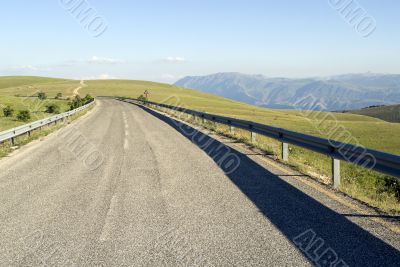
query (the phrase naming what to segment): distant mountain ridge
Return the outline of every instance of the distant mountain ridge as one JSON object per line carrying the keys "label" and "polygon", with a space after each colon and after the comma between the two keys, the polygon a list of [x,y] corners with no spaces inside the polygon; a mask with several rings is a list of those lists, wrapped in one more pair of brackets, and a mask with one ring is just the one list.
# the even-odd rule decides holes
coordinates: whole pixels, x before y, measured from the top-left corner
{"label": "distant mountain ridge", "polygon": [[314,108],[333,111],[358,109],[369,106],[376,105],[387,105],[400,103],[400,75],[388,74],[375,74],[371,73],[359,74],[348,74],[329,77],[296,79],[282,78],[271,78],[261,75],[252,75],[237,73],[219,73],[205,76],[188,76],[176,82],[175,85],[198,90],[254,105],[265,107],[295,109],[293,108],[306,109]]}

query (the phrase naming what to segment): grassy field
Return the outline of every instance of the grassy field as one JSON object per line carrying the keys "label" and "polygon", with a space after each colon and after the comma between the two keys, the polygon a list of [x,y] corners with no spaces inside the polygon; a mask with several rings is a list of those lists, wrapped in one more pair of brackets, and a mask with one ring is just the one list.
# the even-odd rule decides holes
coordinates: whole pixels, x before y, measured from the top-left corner
{"label": "grassy field", "polygon": [[[138,97],[147,89],[150,93],[149,98],[153,101],[167,103],[174,105],[211,113],[250,120],[309,134],[348,142],[391,153],[400,154],[400,139],[396,137],[400,132],[400,124],[389,123],[376,118],[348,113],[331,113],[309,112],[290,110],[280,110],[260,108],[192,90],[164,84],[140,81],[110,80],[86,81],[87,86],[79,90],[81,97],[89,93],[93,96],[115,96]],[[342,164],[342,191],[375,207],[392,214],[400,214],[400,184],[398,180],[381,174],[359,168],[350,164]],[[6,82],[2,82],[0,77],[0,104],[7,103],[16,103],[22,98],[14,96],[18,94],[24,96],[33,94],[39,88],[52,96],[61,91],[64,95],[72,95],[75,88],[79,86],[79,81],[40,79],[22,77],[30,84],[23,84],[16,76],[16,84],[12,83],[11,78]],[[290,145],[290,165],[324,182],[330,182],[330,158]],[[277,141],[264,137],[259,136],[257,140],[257,146],[277,156],[280,154],[280,145]],[[0,116],[0,129],[13,126],[16,122],[9,122]],[[237,131],[236,137],[244,140],[250,135],[244,131]],[[224,127],[220,127],[219,131],[224,131]]]}
{"label": "grassy field", "polygon": [[348,111],[349,113],[361,115],[368,116],[380,119],[388,122],[399,123],[400,123],[400,105],[389,105],[391,106],[387,106],[373,107],[357,110]]}
{"label": "grassy field", "polygon": [[67,80],[52,78],[42,77],[22,76],[14,77],[16,76],[2,76],[4,77],[0,77],[0,89],[7,88],[12,88],[20,86],[33,85],[37,84],[50,83],[65,81]]}
{"label": "grassy field", "polygon": [[[14,109],[16,114],[20,110],[29,110],[31,113],[31,119],[28,121],[34,121],[53,115],[45,112],[46,106],[51,103],[55,103],[60,106],[61,112],[68,110],[68,101],[66,97],[71,96],[75,88],[79,86],[79,81],[36,77],[0,77],[0,131],[15,127],[27,123],[18,121],[15,117],[4,117],[2,110],[4,107],[9,105]],[[46,92],[48,98],[42,101],[33,95],[40,91]],[[65,98],[60,100],[54,99],[57,93],[62,93]]]}

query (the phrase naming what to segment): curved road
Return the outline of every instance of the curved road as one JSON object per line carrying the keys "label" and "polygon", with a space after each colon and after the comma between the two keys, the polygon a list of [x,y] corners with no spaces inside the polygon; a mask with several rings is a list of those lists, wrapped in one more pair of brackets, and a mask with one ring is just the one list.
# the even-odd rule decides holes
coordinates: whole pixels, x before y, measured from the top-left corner
{"label": "curved road", "polygon": [[[399,263],[399,235],[331,200],[295,182],[289,177],[279,177],[252,160],[241,152],[223,147],[218,140],[196,133],[189,127],[180,129],[175,122],[131,104],[109,99],[100,99],[95,109],[76,122],[40,141],[28,145],[13,155],[0,161],[0,266],[240,266],[329,266],[329,262],[335,262],[339,266],[393,266]],[[221,159],[228,154],[233,161],[222,163]],[[234,166],[237,160],[241,165]]]}

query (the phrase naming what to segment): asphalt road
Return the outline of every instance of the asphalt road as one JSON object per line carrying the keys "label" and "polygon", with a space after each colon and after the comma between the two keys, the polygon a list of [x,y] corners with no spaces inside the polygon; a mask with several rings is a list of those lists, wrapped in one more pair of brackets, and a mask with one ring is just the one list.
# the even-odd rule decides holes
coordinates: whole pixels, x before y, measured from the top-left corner
{"label": "asphalt road", "polygon": [[189,127],[182,127],[175,122],[131,104],[103,98],[95,108],[83,118],[40,141],[29,144],[9,157],[0,161],[0,266],[277,266],[328,266],[331,261],[341,266],[394,266],[400,263],[400,237],[366,216],[359,216],[348,208],[290,177],[278,176],[241,152],[225,146],[219,140],[203,135]]}

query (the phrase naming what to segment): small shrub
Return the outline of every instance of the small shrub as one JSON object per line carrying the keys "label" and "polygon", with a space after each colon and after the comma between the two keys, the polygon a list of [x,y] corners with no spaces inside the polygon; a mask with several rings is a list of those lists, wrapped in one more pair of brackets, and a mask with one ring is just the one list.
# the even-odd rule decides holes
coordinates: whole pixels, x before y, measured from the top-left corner
{"label": "small shrub", "polygon": [[28,110],[23,110],[19,111],[19,112],[17,116],[17,120],[25,122],[30,120],[31,118],[30,111]]}
{"label": "small shrub", "polygon": [[37,95],[40,100],[44,100],[48,98],[47,97],[46,93],[45,93],[41,91],[41,93],[40,91]]}
{"label": "small shrub", "polygon": [[395,196],[398,201],[400,201],[400,181],[397,179],[392,177],[386,176],[382,177],[384,178],[378,179],[377,179],[375,183],[376,187],[376,190],[378,194],[382,194],[382,193],[386,192]]}
{"label": "small shrub", "polygon": [[146,96],[142,95],[141,94],[138,98],[138,100],[143,101],[148,101],[148,98]]}
{"label": "small shrub", "polygon": [[14,109],[13,109],[9,106],[5,106],[7,107],[3,108],[3,113],[5,117],[12,117],[14,113]]}
{"label": "small shrub", "polygon": [[89,104],[90,102],[94,101],[94,98],[89,94],[87,94],[83,99],[83,105]]}
{"label": "small shrub", "polygon": [[59,114],[60,112],[60,107],[56,104],[53,103],[46,106],[46,112],[49,113],[54,113]]}
{"label": "small shrub", "polygon": [[57,93],[57,96],[56,94],[55,99],[61,99],[62,97],[62,93]]}

